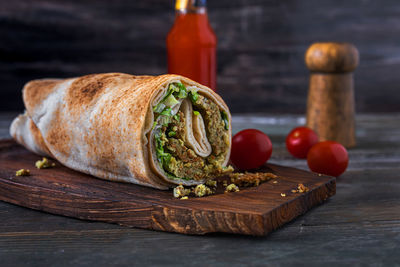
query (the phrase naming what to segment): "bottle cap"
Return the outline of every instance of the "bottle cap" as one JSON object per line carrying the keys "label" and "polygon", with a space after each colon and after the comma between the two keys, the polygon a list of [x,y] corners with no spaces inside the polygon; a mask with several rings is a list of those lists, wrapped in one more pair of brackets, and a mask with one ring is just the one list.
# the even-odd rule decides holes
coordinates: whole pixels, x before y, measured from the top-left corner
{"label": "bottle cap", "polygon": [[176,0],[175,7],[176,10],[181,10],[186,9],[188,4],[188,0]]}
{"label": "bottle cap", "polygon": [[198,9],[206,7],[206,0],[176,0],[175,5],[175,9],[178,10],[182,11],[185,10],[198,10]]}

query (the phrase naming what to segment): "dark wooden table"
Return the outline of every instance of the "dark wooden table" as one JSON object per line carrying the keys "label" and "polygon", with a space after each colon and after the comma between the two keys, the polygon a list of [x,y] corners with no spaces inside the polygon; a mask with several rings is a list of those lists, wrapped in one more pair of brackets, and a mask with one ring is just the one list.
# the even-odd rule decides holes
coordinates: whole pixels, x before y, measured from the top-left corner
{"label": "dark wooden table", "polygon": [[[350,164],[347,172],[337,179],[337,194],[325,203],[264,238],[221,234],[215,234],[203,236],[193,236],[128,228],[110,224],[84,221],[38,212],[6,203],[0,201],[0,266],[62,266],[159,265],[212,265],[227,266],[248,264],[255,265],[271,265],[294,266],[300,265],[400,266],[400,114],[381,115],[358,115],[357,120],[357,147],[350,150]],[[271,162],[306,169],[306,161],[293,159],[285,149],[284,143],[285,135],[296,125],[304,124],[304,118],[297,116],[278,116],[246,115],[233,118],[234,132],[246,128],[257,128],[269,134],[273,142],[274,148]],[[15,114],[0,114],[0,138],[8,138],[8,126]]]}

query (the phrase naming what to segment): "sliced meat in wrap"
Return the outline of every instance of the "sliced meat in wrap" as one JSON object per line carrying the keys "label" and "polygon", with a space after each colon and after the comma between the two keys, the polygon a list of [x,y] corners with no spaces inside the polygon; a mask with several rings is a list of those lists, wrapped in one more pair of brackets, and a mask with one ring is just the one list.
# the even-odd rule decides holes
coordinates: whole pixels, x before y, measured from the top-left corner
{"label": "sliced meat in wrap", "polygon": [[90,75],[69,79],[51,79],[35,80],[26,84],[23,90],[23,96],[26,112],[14,119],[10,131],[15,140],[37,154],[53,157],[68,167],[106,180],[126,182],[163,189],[179,184],[192,185],[203,183],[207,180],[230,171],[232,167],[227,167],[231,144],[231,116],[228,108],[222,99],[212,90],[189,79],[178,75],[144,76],[136,76],[119,73],[107,73]]}

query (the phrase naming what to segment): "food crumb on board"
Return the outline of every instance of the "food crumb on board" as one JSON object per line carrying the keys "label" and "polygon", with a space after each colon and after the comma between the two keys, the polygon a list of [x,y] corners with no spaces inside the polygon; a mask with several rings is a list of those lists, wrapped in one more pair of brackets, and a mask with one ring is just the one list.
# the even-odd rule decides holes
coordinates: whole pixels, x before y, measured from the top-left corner
{"label": "food crumb on board", "polygon": [[184,197],[190,194],[191,190],[189,189],[185,189],[183,185],[179,185],[173,189],[173,196],[176,198]]}
{"label": "food crumb on board", "polygon": [[279,194],[282,196],[280,197],[286,197],[286,194],[284,193]]}
{"label": "food crumb on board", "polygon": [[[242,173],[237,172],[235,173],[231,173],[227,176],[230,178],[219,181],[211,179],[212,180],[207,180],[204,184],[200,184],[190,189],[186,188],[181,184],[173,189],[173,197],[183,199],[188,199],[189,195],[193,195],[197,197],[203,197],[209,195],[215,194],[219,183],[222,183],[223,187],[225,188],[224,193],[236,192],[240,192],[240,187],[254,187],[259,186],[262,182],[269,181],[275,179],[272,183],[276,184],[278,176],[272,173],[268,172],[267,173],[261,172],[252,173],[248,172]],[[286,194],[282,195],[286,197]]]}
{"label": "food crumb on board", "polygon": [[21,169],[17,171],[16,172],[16,176],[29,176],[30,174],[30,170],[28,169]]}
{"label": "food crumb on board", "polygon": [[301,183],[299,185],[298,183],[297,189],[292,189],[291,192],[294,193],[301,193],[308,192],[309,190],[309,188],[305,186]]}
{"label": "food crumb on board", "polygon": [[308,192],[309,190],[309,188],[305,186],[301,183],[299,184],[298,185],[298,191],[299,193]]}
{"label": "food crumb on board", "polygon": [[210,189],[210,188],[203,184],[199,184],[201,185],[198,185],[192,190],[195,195],[199,197],[205,196],[206,195],[210,195],[214,193],[215,192]]}
{"label": "food crumb on board", "polygon": [[232,192],[236,192],[240,191],[239,187],[235,184],[233,182],[231,185],[230,183],[227,187],[226,185],[225,193]]}
{"label": "food crumb on board", "polygon": [[268,181],[272,179],[276,179],[278,176],[272,173],[266,173],[260,172],[252,173],[247,172],[243,173],[233,173],[229,174],[232,183],[238,185],[238,186],[249,187],[253,187],[258,186],[263,182]]}
{"label": "food crumb on board", "polygon": [[50,163],[46,157],[42,157],[44,158],[41,160],[36,161],[35,166],[37,167],[35,168],[41,169],[50,168],[55,166],[55,163]]}
{"label": "food crumb on board", "polygon": [[188,199],[189,198],[188,196],[193,193],[194,195],[198,197],[202,197],[208,195],[214,194],[215,192],[210,188],[203,184],[200,184],[193,188],[194,187],[190,188],[192,189],[186,188],[181,184],[179,185],[173,189],[173,196],[176,198],[184,199]]}
{"label": "food crumb on board", "polygon": [[199,197],[204,197],[202,196],[206,195],[206,186],[204,184],[201,184],[197,185],[194,189],[194,191],[193,191],[196,196]]}

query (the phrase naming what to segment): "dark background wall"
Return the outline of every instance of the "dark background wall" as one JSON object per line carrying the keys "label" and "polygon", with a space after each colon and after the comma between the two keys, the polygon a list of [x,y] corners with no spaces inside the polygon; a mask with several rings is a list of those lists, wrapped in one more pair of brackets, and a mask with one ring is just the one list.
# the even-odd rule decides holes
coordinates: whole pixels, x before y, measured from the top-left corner
{"label": "dark background wall", "polygon": [[[304,53],[310,44],[317,41],[343,41],[355,43],[360,52],[361,62],[355,73],[357,112],[400,112],[400,2],[396,0],[379,1],[367,0],[228,0],[208,1],[210,21],[218,37],[218,90],[234,112],[304,112],[308,85],[308,73],[303,60]],[[173,0],[78,0],[74,1],[60,0],[0,0],[0,110],[23,110],[20,91],[24,83],[32,79],[47,77],[70,77],[99,72],[123,72],[135,74],[161,74],[166,72],[165,38],[174,21]]]}

